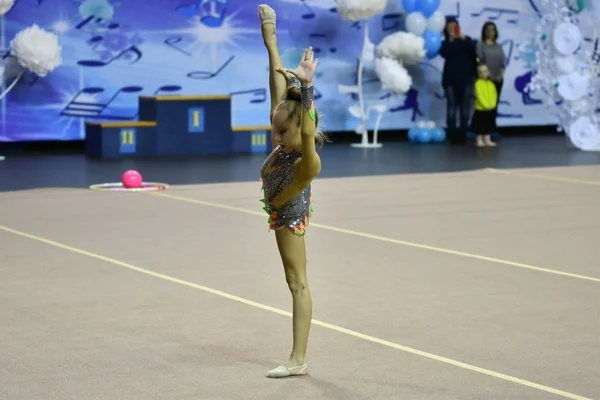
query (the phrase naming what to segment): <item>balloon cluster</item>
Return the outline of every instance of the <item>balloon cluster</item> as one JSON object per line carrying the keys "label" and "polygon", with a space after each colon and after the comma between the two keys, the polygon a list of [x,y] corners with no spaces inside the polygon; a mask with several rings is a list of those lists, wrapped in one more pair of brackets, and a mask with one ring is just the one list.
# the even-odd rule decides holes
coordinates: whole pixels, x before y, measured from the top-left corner
{"label": "balloon cluster", "polygon": [[600,106],[598,92],[600,85],[598,78],[598,68],[594,54],[594,40],[590,44],[584,39],[583,30],[586,36],[598,37],[598,18],[586,8],[585,2],[579,1],[574,8],[566,6],[563,0],[542,0],[540,4],[541,14],[535,33],[535,37],[532,41],[536,48],[536,64],[531,83],[527,87],[528,91],[542,91],[547,95],[546,104],[557,118],[559,123],[559,130],[564,130],[572,144],[581,150],[600,151],[600,123],[595,111]]}
{"label": "balloon cluster", "polygon": [[423,144],[430,143],[442,143],[446,138],[446,133],[443,128],[437,127],[433,121],[420,121],[417,125],[417,127],[413,127],[409,129],[408,134],[408,138],[410,142],[423,143]]}
{"label": "balloon cluster", "polygon": [[402,6],[407,15],[405,23],[407,31],[423,38],[425,43],[426,57],[431,60],[437,56],[441,47],[442,39],[442,33],[446,22],[445,17],[438,9],[440,5],[440,0],[402,0]]}

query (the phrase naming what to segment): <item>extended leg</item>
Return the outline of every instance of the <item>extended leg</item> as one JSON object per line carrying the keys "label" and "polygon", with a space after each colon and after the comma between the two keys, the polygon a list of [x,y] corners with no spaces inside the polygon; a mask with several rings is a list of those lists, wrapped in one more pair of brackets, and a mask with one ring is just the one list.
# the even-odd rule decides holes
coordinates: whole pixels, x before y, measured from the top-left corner
{"label": "extended leg", "polygon": [[258,8],[258,13],[261,24],[261,30],[265,46],[268,52],[269,62],[269,79],[271,103],[271,118],[275,108],[283,99],[286,92],[287,84],[285,77],[276,70],[284,67],[277,47],[276,28],[276,15],[274,10],[266,4],[261,4]]}
{"label": "extended leg", "polygon": [[306,275],[306,251],[304,237],[299,237],[287,229],[275,231],[277,243],[284,268],[286,280],[292,295],[293,301],[293,347],[288,361],[266,375],[271,378],[279,378],[294,375],[302,375],[307,374],[306,353],[312,318],[312,301]]}

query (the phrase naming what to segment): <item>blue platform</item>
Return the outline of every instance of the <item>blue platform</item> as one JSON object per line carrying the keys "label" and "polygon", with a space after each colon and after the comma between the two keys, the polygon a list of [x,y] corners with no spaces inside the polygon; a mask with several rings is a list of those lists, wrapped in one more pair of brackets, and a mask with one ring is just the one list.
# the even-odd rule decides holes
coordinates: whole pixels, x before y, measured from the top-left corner
{"label": "blue platform", "polygon": [[247,127],[236,127],[232,128],[232,152],[235,153],[263,153],[272,151],[271,138],[271,126],[249,126]]}
{"label": "blue platform", "polygon": [[86,122],[86,155],[90,157],[108,158],[220,154],[264,152],[271,152],[270,126],[241,127],[231,128],[231,96],[140,96],[138,101],[139,109],[139,121],[105,122]]}
{"label": "blue platform", "polygon": [[86,155],[90,157],[111,158],[128,157],[132,156],[143,157],[156,156],[156,122],[134,121],[125,121],[123,122],[86,122],[86,138],[85,143]]}

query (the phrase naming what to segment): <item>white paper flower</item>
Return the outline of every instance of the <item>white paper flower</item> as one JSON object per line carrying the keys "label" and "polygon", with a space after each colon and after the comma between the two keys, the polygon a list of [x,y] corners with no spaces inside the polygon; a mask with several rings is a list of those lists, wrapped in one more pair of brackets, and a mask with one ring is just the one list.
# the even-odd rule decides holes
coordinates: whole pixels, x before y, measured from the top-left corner
{"label": "white paper flower", "polygon": [[381,82],[383,88],[395,94],[403,94],[407,92],[412,85],[412,79],[405,68],[400,63],[393,59],[385,57],[383,58],[379,58],[375,60],[375,71]]}
{"label": "white paper flower", "polygon": [[11,55],[15,56],[22,66],[41,77],[45,77],[49,73],[62,64],[61,52],[62,48],[58,43],[58,37],[54,34],[43,30],[35,24],[19,32],[11,42]]}
{"label": "white paper flower", "polygon": [[560,53],[564,55],[568,55],[574,53],[580,45],[582,38],[581,32],[577,26],[569,22],[563,22],[554,29],[553,36],[553,41],[555,49]]}
{"label": "white paper flower", "polygon": [[567,133],[574,145],[580,149],[600,151],[598,121],[595,117],[595,110],[600,107],[600,82],[597,65],[591,56],[594,52],[595,40],[583,40],[583,31],[586,37],[595,38],[600,37],[600,18],[586,8],[583,12],[576,13],[566,7],[564,0],[541,0],[539,6],[541,17],[536,23],[535,36],[529,45],[537,48],[535,57],[534,74],[528,89],[545,93],[545,104],[558,122],[558,129]]}
{"label": "white paper flower", "polygon": [[370,18],[384,11],[387,5],[387,0],[339,0],[336,5],[337,10],[343,19],[346,20],[356,21]]}
{"label": "white paper flower", "polygon": [[13,6],[14,4],[14,0],[0,0],[0,16],[2,16],[6,14]]}
{"label": "white paper flower", "polygon": [[424,46],[424,39],[411,33],[400,31],[387,36],[381,41],[377,47],[377,53],[378,57],[392,58],[399,61],[404,65],[415,65],[422,61],[425,57],[426,53]]}
{"label": "white paper flower", "polygon": [[581,149],[590,151],[600,149],[600,132],[597,125],[591,119],[583,115],[570,124],[568,135],[575,146]]}
{"label": "white paper flower", "polygon": [[588,77],[577,72],[572,72],[572,73],[563,75],[558,78],[558,85],[557,90],[561,97],[569,101],[574,101],[579,99],[583,97],[587,94],[590,84]]}

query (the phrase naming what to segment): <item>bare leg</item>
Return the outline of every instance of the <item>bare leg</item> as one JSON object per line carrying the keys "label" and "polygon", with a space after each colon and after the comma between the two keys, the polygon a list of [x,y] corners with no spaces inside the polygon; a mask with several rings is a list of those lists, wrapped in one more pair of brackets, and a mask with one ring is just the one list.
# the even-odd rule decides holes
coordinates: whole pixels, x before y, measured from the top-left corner
{"label": "bare leg", "polygon": [[275,232],[278,247],[284,268],[286,280],[293,299],[293,347],[288,361],[281,366],[269,372],[266,376],[275,378],[293,375],[303,375],[307,374],[306,357],[307,347],[312,318],[312,301],[306,275],[306,250],[304,237],[299,237],[287,229],[283,229]]}
{"label": "bare leg", "polygon": [[258,8],[258,12],[261,24],[261,31],[266,49],[267,49],[269,58],[269,79],[271,103],[271,118],[273,112],[276,107],[283,99],[286,92],[287,84],[285,77],[276,70],[284,67],[277,47],[276,28],[276,15],[274,10],[267,5],[261,4]]}

